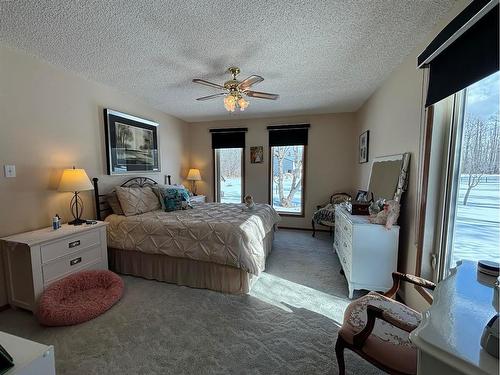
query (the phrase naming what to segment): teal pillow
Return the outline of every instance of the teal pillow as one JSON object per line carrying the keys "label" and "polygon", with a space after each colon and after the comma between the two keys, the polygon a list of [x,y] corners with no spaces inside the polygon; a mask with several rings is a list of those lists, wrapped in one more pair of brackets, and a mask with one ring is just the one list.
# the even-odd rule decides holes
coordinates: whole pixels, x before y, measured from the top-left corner
{"label": "teal pillow", "polygon": [[186,202],[185,206],[191,207],[189,199],[189,194],[186,189],[170,188],[160,188],[160,192],[162,197],[162,205],[165,211],[169,212],[183,209],[183,202]]}

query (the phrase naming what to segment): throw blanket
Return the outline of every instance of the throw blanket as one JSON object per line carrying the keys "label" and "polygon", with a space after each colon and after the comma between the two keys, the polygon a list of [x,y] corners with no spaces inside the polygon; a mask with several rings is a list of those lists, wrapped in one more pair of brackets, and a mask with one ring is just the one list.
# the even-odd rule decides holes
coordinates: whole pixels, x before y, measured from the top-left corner
{"label": "throw blanket", "polygon": [[188,258],[196,260],[222,264],[240,268],[252,274],[258,275],[264,270],[266,256],[263,244],[264,237],[268,234],[279,221],[280,217],[272,207],[266,204],[256,204],[254,210],[247,210],[243,204],[205,203],[194,203],[192,209],[169,212],[159,211],[154,211],[134,216],[110,215],[105,219],[109,224],[107,230],[109,247],[125,250],[134,250],[154,254],[165,254],[173,257]]}
{"label": "throw blanket", "polygon": [[335,222],[335,206],[331,204],[327,204],[326,206],[316,211],[313,215],[313,221],[318,224],[321,224],[321,222],[329,222],[331,223]]}

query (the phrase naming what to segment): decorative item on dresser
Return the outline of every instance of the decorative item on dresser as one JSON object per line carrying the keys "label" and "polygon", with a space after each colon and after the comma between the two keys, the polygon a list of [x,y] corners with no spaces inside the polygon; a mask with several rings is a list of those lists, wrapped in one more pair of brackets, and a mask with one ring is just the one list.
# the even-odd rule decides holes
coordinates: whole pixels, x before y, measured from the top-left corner
{"label": "decorative item on dresser", "polygon": [[191,190],[194,196],[195,195],[196,197],[196,181],[201,181],[201,175],[199,169],[191,168],[189,171],[186,179],[190,181],[191,181]]}
{"label": "decorative item on dresser", "polygon": [[338,255],[340,262],[348,283],[349,298],[353,298],[354,290],[363,289],[377,291],[386,291],[392,286],[391,274],[396,271],[397,267],[399,232],[399,226],[393,226],[390,231],[379,225],[369,223],[368,216],[352,215],[342,206],[337,206],[335,214],[335,221],[334,248]]}
{"label": "decorative item on dresser", "polygon": [[74,220],[69,222],[68,224],[75,225],[81,225],[87,221],[80,218],[83,212],[83,203],[79,195],[79,192],[93,189],[93,186],[88,177],[84,169],[77,169],[74,167],[71,169],[66,169],[64,170],[59,184],[58,191],[63,192],[73,192],[74,195],[70,203],[71,210]]}
{"label": "decorative item on dresser", "polygon": [[59,230],[53,230],[51,227],[10,236],[0,239],[5,263],[8,297],[9,304],[29,310],[34,311],[36,301],[45,288],[53,282],[78,271],[90,269],[107,269],[108,265],[106,234],[106,223],[101,222],[95,224],[74,226],[65,224]]}
{"label": "decorative item on dresser", "polygon": [[[55,368],[54,347],[41,344],[19,337],[4,332],[0,332],[0,346],[6,350],[12,358],[14,366],[9,368],[5,375],[56,375]],[[4,374],[4,368],[0,367],[0,374]]]}

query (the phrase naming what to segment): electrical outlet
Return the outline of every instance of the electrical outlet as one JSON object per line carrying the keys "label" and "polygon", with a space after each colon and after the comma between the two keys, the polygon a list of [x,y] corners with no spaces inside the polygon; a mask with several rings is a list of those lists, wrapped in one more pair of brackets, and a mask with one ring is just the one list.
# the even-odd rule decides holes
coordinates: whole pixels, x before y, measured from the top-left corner
{"label": "electrical outlet", "polygon": [[16,177],[16,169],[15,165],[4,165],[4,170],[6,179],[7,178],[12,178]]}

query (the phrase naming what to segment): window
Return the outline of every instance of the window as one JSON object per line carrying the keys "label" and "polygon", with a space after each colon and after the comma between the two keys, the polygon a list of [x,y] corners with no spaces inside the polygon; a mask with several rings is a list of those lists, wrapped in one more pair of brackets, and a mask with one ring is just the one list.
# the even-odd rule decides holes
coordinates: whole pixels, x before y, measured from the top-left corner
{"label": "window", "polygon": [[244,148],[223,148],[214,150],[215,168],[215,195],[216,193],[215,201],[223,203],[241,203],[243,199],[244,191],[243,169],[244,167],[243,157],[244,153]]}
{"label": "window", "polygon": [[222,128],[218,129],[210,129],[212,136],[212,144],[214,159],[214,201],[224,203],[242,203],[244,194],[244,164],[245,134],[248,128]]}
{"label": "window", "polygon": [[460,95],[456,95],[455,117],[457,121],[456,141],[450,151],[453,166],[450,170],[450,185],[447,193],[448,199],[446,238],[441,253],[442,275],[446,277],[450,268],[455,267],[458,260],[466,259],[475,261],[484,260],[500,261],[500,145],[499,100],[500,75],[498,72],[470,86]]}
{"label": "window", "polygon": [[305,145],[297,146],[275,146],[270,148],[272,160],[271,167],[271,174],[272,178],[271,185],[271,196],[272,206],[280,213],[295,215],[303,215],[304,211],[303,186]]}
{"label": "window", "polygon": [[497,72],[473,84],[461,91],[435,104],[430,147],[427,197],[421,271],[423,276],[438,281],[447,276],[450,270],[461,260],[485,260],[500,261],[500,134],[499,102],[500,73]]}
{"label": "window", "polygon": [[269,201],[279,214],[300,216],[304,216],[304,208],[305,204],[304,200],[305,194],[304,190],[305,172],[306,148],[308,141],[308,136],[309,124],[299,124],[297,125],[290,125],[268,126],[269,134],[269,148],[270,152],[269,165]]}

